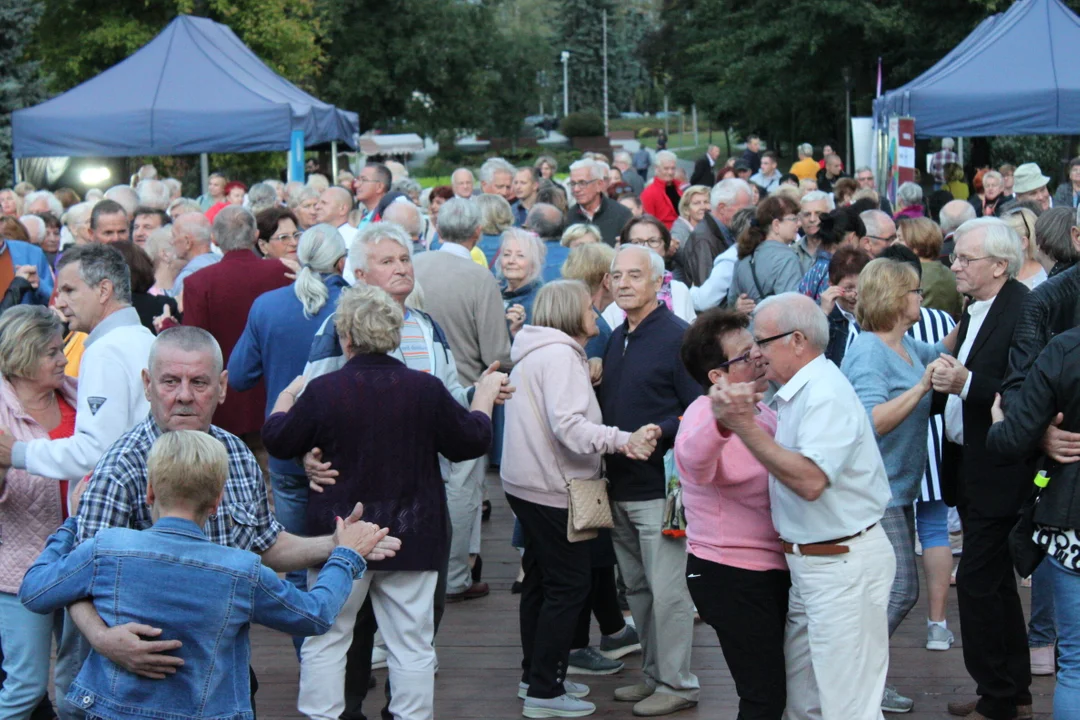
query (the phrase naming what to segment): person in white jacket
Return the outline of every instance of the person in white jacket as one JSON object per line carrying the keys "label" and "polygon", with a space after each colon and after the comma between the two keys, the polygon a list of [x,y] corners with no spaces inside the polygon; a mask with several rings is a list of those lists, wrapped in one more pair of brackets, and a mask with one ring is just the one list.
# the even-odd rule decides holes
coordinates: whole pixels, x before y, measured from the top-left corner
{"label": "person in white jacket", "polygon": [[65,252],[58,265],[56,307],[71,331],[88,332],[80,366],[74,435],[68,438],[15,441],[9,432],[0,432],[0,465],[22,469],[39,476],[77,481],[90,473],[109,446],[146,416],[149,410],[141,375],[146,366],[154,335],[142,325],[136,310],[131,307],[130,271],[121,254],[109,245],[90,244],[72,248]]}

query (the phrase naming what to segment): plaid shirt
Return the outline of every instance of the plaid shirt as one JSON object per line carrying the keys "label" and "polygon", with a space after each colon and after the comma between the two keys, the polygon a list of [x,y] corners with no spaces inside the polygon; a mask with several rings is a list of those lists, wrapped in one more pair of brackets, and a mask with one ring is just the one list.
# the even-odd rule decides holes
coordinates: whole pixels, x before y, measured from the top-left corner
{"label": "plaid shirt", "polygon": [[830,286],[828,271],[832,256],[831,252],[819,249],[814,263],[806,273],[797,288],[797,292],[806,295],[816,302],[820,301],[821,294]]}
{"label": "plaid shirt", "polygon": [[[100,530],[111,527],[119,527],[143,530],[153,525],[150,508],[146,501],[148,471],[147,458],[153,444],[162,433],[151,415],[116,441],[97,464],[79,504],[77,543],[91,538]],[[273,545],[283,528],[271,512],[261,470],[253,454],[239,438],[215,426],[211,426],[209,432],[226,446],[229,458],[229,469],[224,498],[216,513],[210,516],[204,528],[209,540],[220,545],[261,553]]]}
{"label": "plaid shirt", "polygon": [[935,182],[939,184],[945,184],[944,169],[946,164],[953,163],[958,163],[958,158],[956,153],[951,150],[942,149],[932,155],[930,170]]}

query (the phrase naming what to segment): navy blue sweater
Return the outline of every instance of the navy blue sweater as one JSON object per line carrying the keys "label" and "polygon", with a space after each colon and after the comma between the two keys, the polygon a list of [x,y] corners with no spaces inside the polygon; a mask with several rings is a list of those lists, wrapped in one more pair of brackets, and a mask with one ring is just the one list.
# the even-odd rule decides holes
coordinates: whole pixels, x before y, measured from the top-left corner
{"label": "navy blue sweater", "polygon": [[680,347],[688,324],[671,313],[662,302],[630,333],[625,322],[613,331],[604,357],[603,380],[598,393],[604,424],[632,432],[649,423],[660,425],[663,435],[657,449],[648,461],[633,461],[622,455],[610,455],[606,457],[611,499],[619,501],[637,501],[661,499],[665,494],[663,454],[673,445],[682,413],[702,392],[700,385],[694,381],[680,361]]}

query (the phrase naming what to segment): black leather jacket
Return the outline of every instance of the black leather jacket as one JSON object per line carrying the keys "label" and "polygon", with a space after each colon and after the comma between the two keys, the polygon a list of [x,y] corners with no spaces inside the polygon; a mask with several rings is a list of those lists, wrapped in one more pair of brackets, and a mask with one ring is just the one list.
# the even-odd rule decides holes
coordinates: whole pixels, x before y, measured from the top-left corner
{"label": "black leather jacket", "polygon": [[[987,449],[996,462],[1014,462],[1037,457],[1040,453],[1039,445],[1049,423],[1058,412],[1063,413],[1062,429],[1080,433],[1080,367],[1075,354],[1080,348],[1080,328],[1073,328],[1052,339],[1030,368],[1007,409],[1005,421],[992,425],[987,436]],[[1043,491],[1035,515],[1036,523],[1064,529],[1080,528],[1080,463],[1063,465],[1051,464],[1045,469],[1051,480]]]}

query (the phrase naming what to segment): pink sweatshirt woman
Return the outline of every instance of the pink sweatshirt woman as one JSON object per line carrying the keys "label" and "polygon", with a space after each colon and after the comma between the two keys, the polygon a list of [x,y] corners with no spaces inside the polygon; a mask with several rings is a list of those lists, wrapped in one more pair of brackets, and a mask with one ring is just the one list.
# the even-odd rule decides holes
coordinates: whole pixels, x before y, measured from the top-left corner
{"label": "pink sweatshirt woman", "polygon": [[[675,443],[675,461],[680,474],[687,524],[687,551],[702,560],[753,571],[788,570],[779,536],[772,523],[769,498],[769,474],[737,436],[729,432],[721,432],[716,423],[708,396],[701,396],[686,409]],[[775,434],[777,420],[775,412],[760,403],[757,423],[771,435]]]}
{"label": "pink sweatshirt woman", "polygon": [[513,365],[509,383],[517,389],[506,405],[503,458],[501,476],[505,493],[536,504],[559,508],[568,507],[567,480],[598,477],[603,454],[614,453],[629,441],[630,433],[602,425],[602,414],[591,384],[584,348],[566,334],[553,328],[525,325],[515,337],[511,350]]}

